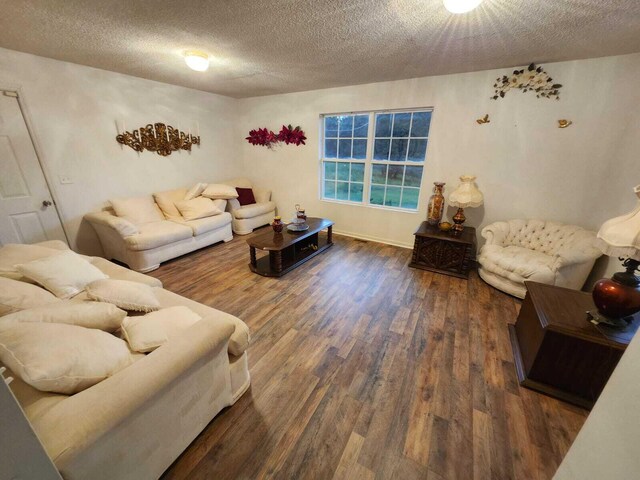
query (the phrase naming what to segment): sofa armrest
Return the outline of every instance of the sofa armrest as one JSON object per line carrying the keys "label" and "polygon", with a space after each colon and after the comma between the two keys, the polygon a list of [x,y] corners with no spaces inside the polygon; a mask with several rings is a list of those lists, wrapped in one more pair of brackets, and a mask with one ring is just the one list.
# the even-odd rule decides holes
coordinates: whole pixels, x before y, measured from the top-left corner
{"label": "sofa armrest", "polygon": [[506,222],[495,222],[483,228],[481,233],[482,237],[486,239],[486,245],[503,245],[506,238],[509,232],[509,224]]}
{"label": "sofa armrest", "polygon": [[272,192],[269,190],[257,188],[254,188],[253,190],[256,203],[266,203],[270,201],[271,201],[271,196]]}
{"label": "sofa armrest", "polygon": [[241,206],[237,198],[233,198],[235,199],[231,199],[227,200],[227,211],[233,212],[235,210],[239,209]]}
{"label": "sofa armrest", "polygon": [[84,218],[92,224],[96,224],[109,227],[116,231],[122,238],[139,233],[138,228],[132,223],[124,218],[118,217],[107,212],[101,211],[103,212],[92,212],[85,215]]}
{"label": "sofa armrest", "polygon": [[[131,432],[142,432],[146,438],[153,438],[157,442],[176,433],[168,429],[162,416],[170,413],[158,411],[157,402],[159,396],[166,395],[173,385],[188,376],[202,370],[204,362],[210,361],[219,364],[221,369],[227,364],[226,378],[223,371],[208,373],[212,381],[224,380],[225,384],[211,386],[223,396],[227,388],[229,397],[227,404],[231,402],[230,386],[226,384],[228,377],[228,342],[235,326],[230,322],[222,322],[218,319],[203,318],[178,337],[171,340],[145,357],[92,387],[67,398],[57,404],[35,422],[34,427],[49,455],[62,473],[71,468],[76,474],[86,468],[95,468],[96,464],[115,458],[128,448],[126,440]],[[181,415],[178,411],[169,414]]]}
{"label": "sofa armrest", "polygon": [[555,256],[554,268],[557,270],[561,268],[586,263],[594,263],[602,254],[602,252],[590,242],[583,241],[576,244],[566,246],[559,251]]}

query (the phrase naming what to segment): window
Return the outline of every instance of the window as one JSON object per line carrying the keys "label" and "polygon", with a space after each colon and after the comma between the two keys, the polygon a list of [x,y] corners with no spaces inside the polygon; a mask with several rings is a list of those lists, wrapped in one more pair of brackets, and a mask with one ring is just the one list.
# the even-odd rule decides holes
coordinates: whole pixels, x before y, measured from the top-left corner
{"label": "window", "polygon": [[415,211],[417,210],[422,177],[426,154],[431,116],[431,110],[418,110],[414,111],[380,112],[323,116],[322,175],[322,198],[328,200]]}
{"label": "window", "polygon": [[367,141],[369,126],[369,115],[350,115],[328,116],[324,117],[324,129],[323,198],[362,203],[363,199],[365,166],[367,151]]}

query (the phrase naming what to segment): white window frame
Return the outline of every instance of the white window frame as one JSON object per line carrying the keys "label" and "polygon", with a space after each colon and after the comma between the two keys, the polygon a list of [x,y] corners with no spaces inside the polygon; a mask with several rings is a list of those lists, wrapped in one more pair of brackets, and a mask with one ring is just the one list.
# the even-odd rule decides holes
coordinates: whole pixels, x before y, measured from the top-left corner
{"label": "white window frame", "polygon": [[[320,171],[319,180],[319,199],[323,202],[341,204],[387,210],[413,214],[417,213],[422,203],[423,185],[430,143],[429,139],[430,127],[427,137],[407,137],[408,142],[412,139],[421,140],[427,140],[427,148],[424,161],[420,162],[406,160],[409,153],[409,144],[407,148],[405,161],[374,160],[373,155],[375,143],[375,120],[376,114],[410,113],[427,111],[431,112],[431,125],[433,121],[434,107],[416,107],[403,109],[364,111],[328,113],[321,114],[319,125],[319,167]],[[419,190],[417,207],[413,209],[396,206],[388,206],[369,203],[372,185],[383,186],[379,184],[374,184],[371,177],[372,166],[376,164],[391,166],[419,166],[423,168],[420,180],[420,187],[404,187],[400,184],[400,188],[415,188]],[[325,117],[348,115],[365,115],[366,113],[369,117],[366,154],[364,159],[352,159],[324,158],[325,140]],[[347,200],[324,198],[325,176],[324,162],[349,163],[364,163],[364,170],[363,199],[361,203]],[[380,137],[380,139],[393,139],[393,137]],[[386,188],[390,185],[384,184],[386,196]],[[393,132],[393,120],[390,131]],[[399,203],[402,204],[402,192]],[[389,156],[391,152],[391,143],[390,141]],[[338,181],[336,177],[336,193]],[[389,169],[387,168],[387,182]]]}

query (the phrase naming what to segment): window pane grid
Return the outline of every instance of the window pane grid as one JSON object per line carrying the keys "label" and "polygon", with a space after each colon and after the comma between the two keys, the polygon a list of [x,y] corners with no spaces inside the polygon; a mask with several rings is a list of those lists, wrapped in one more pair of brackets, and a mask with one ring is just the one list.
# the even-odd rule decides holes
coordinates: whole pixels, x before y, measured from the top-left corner
{"label": "window pane grid", "polygon": [[[418,202],[429,134],[431,110],[416,110],[414,111],[378,112],[324,116],[322,151],[322,198],[345,202],[417,211]],[[365,199],[363,193],[366,189],[369,196]]]}

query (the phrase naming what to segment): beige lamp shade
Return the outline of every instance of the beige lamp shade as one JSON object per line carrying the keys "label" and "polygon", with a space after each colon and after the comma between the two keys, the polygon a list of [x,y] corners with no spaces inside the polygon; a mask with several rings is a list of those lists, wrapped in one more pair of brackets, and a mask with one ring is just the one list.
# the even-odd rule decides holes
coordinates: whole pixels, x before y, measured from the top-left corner
{"label": "beige lamp shade", "polygon": [[464,175],[460,177],[461,184],[449,195],[449,201],[450,205],[461,208],[476,207],[483,205],[483,195],[475,184],[476,176]]}
{"label": "beige lamp shade", "polygon": [[[599,246],[603,253],[608,256],[630,258],[640,261],[640,201],[639,201],[635,209],[629,213],[609,220],[604,223],[597,234],[599,241]],[[634,188],[635,194],[640,198],[640,184]]]}

